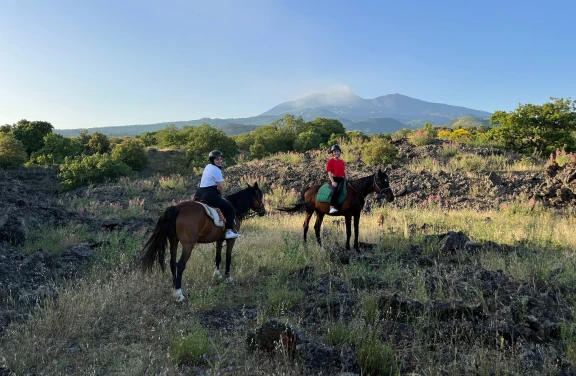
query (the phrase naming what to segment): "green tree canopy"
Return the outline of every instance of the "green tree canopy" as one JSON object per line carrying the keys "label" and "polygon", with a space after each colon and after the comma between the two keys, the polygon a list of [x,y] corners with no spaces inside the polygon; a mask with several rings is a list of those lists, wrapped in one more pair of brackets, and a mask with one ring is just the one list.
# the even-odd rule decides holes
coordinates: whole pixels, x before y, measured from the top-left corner
{"label": "green tree canopy", "polygon": [[99,132],[96,132],[92,134],[88,143],[89,150],[95,153],[107,153],[110,149],[110,142],[109,138],[105,135]]}
{"label": "green tree canopy", "polygon": [[115,145],[112,151],[112,157],[117,160],[122,161],[136,171],[142,170],[148,164],[148,159],[144,144],[140,139],[127,138],[119,144]]}
{"label": "green tree canopy", "polygon": [[157,132],[145,132],[145,133],[138,136],[136,137],[139,138],[143,142],[146,147],[154,146],[158,144],[157,137],[156,138]]}
{"label": "green tree canopy", "polygon": [[72,158],[66,157],[64,162],[60,167],[59,178],[64,189],[69,189],[85,185],[117,180],[123,176],[129,176],[132,172],[131,168],[123,162],[114,159],[108,154],[98,154],[77,156]]}
{"label": "green tree canopy", "polygon": [[156,133],[156,139],[159,147],[164,148],[172,148],[179,149],[184,148],[188,141],[190,133],[194,127],[186,126],[179,130],[175,125],[172,124],[161,130]]}
{"label": "green tree canopy", "polygon": [[190,127],[188,135],[188,142],[186,146],[187,156],[191,167],[204,167],[208,162],[208,156],[211,150],[220,150],[224,155],[224,159],[228,165],[232,165],[236,163],[236,158],[239,151],[236,142],[222,131],[214,127],[207,123],[203,123],[202,125],[194,127]]}
{"label": "green tree canopy", "polygon": [[522,104],[513,112],[497,111],[491,116],[490,123],[500,124],[488,132],[490,136],[498,137],[506,148],[522,152],[531,152],[535,150],[547,154],[563,148],[570,152],[576,150],[576,141],[572,133],[576,130],[576,102],[566,99],[550,98],[551,102],[542,105]]}
{"label": "green tree canopy", "polygon": [[308,150],[316,149],[324,142],[324,138],[322,134],[318,133],[313,130],[309,130],[298,134],[298,135],[294,143],[294,147],[295,151],[303,153]]}
{"label": "green tree canopy", "polygon": [[12,133],[16,139],[22,142],[28,155],[30,155],[34,152],[40,150],[44,145],[44,136],[45,136],[53,131],[53,127],[49,122],[41,121],[30,121],[23,119],[12,127]]}
{"label": "green tree canopy", "polygon": [[33,153],[30,159],[31,163],[44,165],[51,164],[59,164],[64,162],[65,157],[73,157],[82,154],[84,149],[81,143],[77,139],[67,138],[55,133],[50,133],[44,137],[44,146],[39,150]]}
{"label": "green tree canopy", "polygon": [[16,139],[12,134],[0,133],[0,168],[8,169],[9,168],[14,168],[18,166],[23,164],[28,158],[25,148],[22,142]]}

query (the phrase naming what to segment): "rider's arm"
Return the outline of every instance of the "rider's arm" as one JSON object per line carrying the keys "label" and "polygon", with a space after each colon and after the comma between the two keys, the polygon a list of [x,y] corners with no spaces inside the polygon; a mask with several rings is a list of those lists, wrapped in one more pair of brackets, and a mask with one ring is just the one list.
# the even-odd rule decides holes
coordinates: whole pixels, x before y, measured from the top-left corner
{"label": "rider's arm", "polygon": [[335,183],[334,179],[333,178],[334,176],[332,172],[330,171],[328,171],[329,178],[331,182],[331,183]]}
{"label": "rider's arm", "polygon": [[222,182],[217,182],[217,188],[220,193],[221,197],[224,197],[224,181],[220,181]]}

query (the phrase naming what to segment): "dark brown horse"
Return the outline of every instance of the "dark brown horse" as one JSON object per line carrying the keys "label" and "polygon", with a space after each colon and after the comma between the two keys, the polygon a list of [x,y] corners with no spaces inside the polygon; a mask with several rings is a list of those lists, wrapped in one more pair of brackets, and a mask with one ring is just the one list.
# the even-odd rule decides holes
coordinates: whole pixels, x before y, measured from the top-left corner
{"label": "dark brown horse", "polygon": [[341,206],[341,210],[333,214],[329,214],[330,203],[326,202],[318,202],[316,198],[321,185],[312,185],[305,190],[302,195],[302,202],[291,208],[281,208],[277,210],[289,212],[295,212],[305,207],[306,215],[303,226],[304,232],[304,242],[306,242],[307,234],[309,227],[309,223],[313,213],[316,213],[316,220],[314,228],[318,244],[321,245],[320,229],[325,215],[338,216],[344,216],[346,225],[346,249],[350,249],[351,227],[351,219],[354,218],[354,248],[359,251],[358,243],[360,214],[365,204],[367,195],[374,192],[380,196],[384,195],[388,203],[394,200],[394,195],[390,187],[387,170],[383,172],[379,169],[375,174],[357,179],[347,181],[347,196]]}
{"label": "dark brown horse", "polygon": [[[170,245],[170,267],[173,279],[174,294],[178,301],[185,300],[182,291],[182,275],[194,247],[197,243],[211,243],[216,242],[216,264],[214,275],[220,279],[222,278],[219,269],[225,229],[215,225],[213,220],[207,216],[204,206],[194,201],[184,201],[175,206],[170,206],[158,219],[154,232],[143,248],[141,259],[142,265],[145,271],[151,271],[156,260],[164,272],[165,268],[165,251],[168,241]],[[250,209],[260,216],[265,215],[265,209],[262,200],[264,196],[256,183],[226,197],[236,210],[236,218],[234,227],[237,232],[240,227],[242,219],[250,216]],[[236,239],[227,239],[225,276],[227,282],[231,282],[230,269],[232,249]],[[176,262],[179,241],[182,245],[182,253],[178,262]]]}

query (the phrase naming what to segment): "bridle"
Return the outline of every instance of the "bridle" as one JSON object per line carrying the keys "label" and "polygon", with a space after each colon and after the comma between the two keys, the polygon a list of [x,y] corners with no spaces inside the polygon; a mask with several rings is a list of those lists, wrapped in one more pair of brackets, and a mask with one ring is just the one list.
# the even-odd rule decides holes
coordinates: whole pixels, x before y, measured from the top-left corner
{"label": "bridle", "polygon": [[241,220],[249,218],[251,218],[257,215],[261,216],[265,214],[265,208],[264,203],[262,199],[260,199],[258,206],[256,209],[250,209],[249,213],[243,214],[238,216]]}
{"label": "bridle", "polygon": [[391,187],[389,186],[385,188],[381,188],[377,183],[377,178],[376,180],[377,173],[375,173],[374,176],[373,183],[376,188],[378,188],[378,195],[381,195],[384,191],[389,190],[391,190]]}

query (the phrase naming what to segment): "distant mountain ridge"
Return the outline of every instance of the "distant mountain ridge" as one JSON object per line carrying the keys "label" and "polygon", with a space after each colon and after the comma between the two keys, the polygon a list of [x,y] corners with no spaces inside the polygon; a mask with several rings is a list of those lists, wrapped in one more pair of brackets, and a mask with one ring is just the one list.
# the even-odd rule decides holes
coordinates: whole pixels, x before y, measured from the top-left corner
{"label": "distant mountain ridge", "polygon": [[[266,125],[288,114],[302,117],[306,122],[318,117],[335,118],[339,119],[348,130],[359,130],[368,134],[393,132],[402,128],[421,124],[427,121],[438,126],[462,117],[473,117],[481,120],[489,117],[491,113],[479,110],[439,103],[428,102],[399,94],[384,95],[373,99],[364,99],[348,91],[331,93],[316,93],[295,100],[282,103],[257,116],[242,118],[217,119],[207,118],[185,121],[166,122],[151,124],[89,128],[90,132],[100,132],[110,136],[133,136],[147,132],[154,132],[172,124],[179,128],[185,125],[195,126],[206,122],[219,127],[229,135],[233,135],[248,132],[262,125]],[[81,129],[60,130],[55,131],[64,136],[73,136],[78,135]]]}

